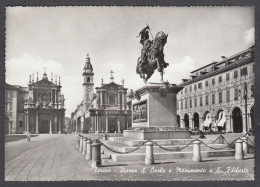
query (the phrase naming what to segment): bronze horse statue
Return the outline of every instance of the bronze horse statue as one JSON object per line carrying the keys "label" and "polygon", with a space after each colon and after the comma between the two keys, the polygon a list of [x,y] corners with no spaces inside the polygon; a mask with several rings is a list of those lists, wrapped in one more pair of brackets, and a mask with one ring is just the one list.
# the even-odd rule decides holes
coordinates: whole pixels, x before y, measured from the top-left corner
{"label": "bronze horse statue", "polygon": [[149,35],[147,29],[150,31],[148,25],[147,27],[143,29],[140,33],[141,35],[141,39],[140,43],[144,44],[143,45],[141,56],[141,57],[138,58],[137,63],[136,71],[144,81],[146,83],[147,81],[153,74],[156,69],[160,72],[161,76],[161,80],[163,83],[163,71],[169,64],[164,61],[164,54],[163,52],[164,46],[167,42],[167,39],[168,35],[167,35],[163,32],[158,32],[156,36],[153,41],[149,41]]}

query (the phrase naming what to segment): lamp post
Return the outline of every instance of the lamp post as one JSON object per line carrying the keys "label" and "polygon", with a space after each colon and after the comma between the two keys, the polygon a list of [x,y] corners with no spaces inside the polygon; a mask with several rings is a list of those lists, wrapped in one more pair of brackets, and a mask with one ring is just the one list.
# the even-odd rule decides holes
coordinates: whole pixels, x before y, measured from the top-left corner
{"label": "lamp post", "polygon": [[246,131],[248,131],[247,124],[247,84],[245,81],[244,90],[244,94],[245,104],[245,108],[246,122]]}

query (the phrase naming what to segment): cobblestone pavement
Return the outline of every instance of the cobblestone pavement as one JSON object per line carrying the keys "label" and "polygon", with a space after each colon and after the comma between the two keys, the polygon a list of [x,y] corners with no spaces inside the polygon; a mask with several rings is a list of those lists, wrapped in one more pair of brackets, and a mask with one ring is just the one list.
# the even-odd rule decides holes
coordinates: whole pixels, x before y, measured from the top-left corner
{"label": "cobblestone pavement", "polygon": [[5,181],[49,181],[72,180],[153,180],[157,181],[164,180],[250,180],[254,180],[254,159],[253,155],[247,155],[245,160],[241,161],[234,160],[234,157],[216,158],[204,158],[203,162],[195,163],[190,160],[184,160],[180,159],[157,163],[155,165],[145,166],[144,161],[126,162],[116,163],[102,155],[102,167],[97,169],[91,168],[89,162],[85,160],[85,156],[82,156],[76,148],[75,145],[76,136],[74,134],[64,135],[51,135],[40,135],[32,139],[32,142],[26,143],[25,139],[14,142],[9,142],[5,144],[5,154],[6,158],[5,163]]}

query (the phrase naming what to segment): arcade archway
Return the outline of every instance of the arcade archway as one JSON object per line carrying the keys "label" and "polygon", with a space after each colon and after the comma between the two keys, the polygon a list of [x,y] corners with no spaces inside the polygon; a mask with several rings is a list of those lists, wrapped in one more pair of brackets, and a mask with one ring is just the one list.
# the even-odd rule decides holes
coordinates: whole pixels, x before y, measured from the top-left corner
{"label": "arcade archway", "polygon": [[187,114],[184,115],[184,120],[185,128],[188,129],[189,129],[189,115]]}
{"label": "arcade archway", "polygon": [[239,133],[243,132],[243,125],[242,116],[242,112],[240,108],[239,107],[235,107],[232,112],[233,128],[233,132],[235,133]]}
{"label": "arcade archway", "polygon": [[179,128],[180,126],[180,117],[181,116],[177,115],[177,122]]}
{"label": "arcade archway", "polygon": [[199,130],[199,115],[196,111],[193,116],[194,126],[195,131],[196,129]]}

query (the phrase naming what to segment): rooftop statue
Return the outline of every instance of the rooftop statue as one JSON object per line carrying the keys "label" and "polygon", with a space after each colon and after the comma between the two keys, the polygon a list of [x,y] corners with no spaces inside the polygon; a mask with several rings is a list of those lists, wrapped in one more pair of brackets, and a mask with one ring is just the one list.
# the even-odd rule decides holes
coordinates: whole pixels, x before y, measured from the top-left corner
{"label": "rooftop statue", "polygon": [[[161,76],[161,80],[163,83],[163,71],[169,64],[165,62],[164,58],[164,54],[163,52],[164,46],[167,42],[167,37],[169,36],[162,31],[161,31],[156,34],[155,38],[153,38],[152,34],[148,25],[143,29],[141,30],[138,37],[141,36],[140,42],[143,46],[142,50],[141,51],[141,56],[138,58],[137,63],[136,71],[144,81],[146,83],[147,81],[153,74],[156,69],[160,72]],[[151,35],[152,36],[153,40],[149,40],[149,31]]]}

